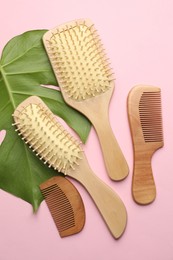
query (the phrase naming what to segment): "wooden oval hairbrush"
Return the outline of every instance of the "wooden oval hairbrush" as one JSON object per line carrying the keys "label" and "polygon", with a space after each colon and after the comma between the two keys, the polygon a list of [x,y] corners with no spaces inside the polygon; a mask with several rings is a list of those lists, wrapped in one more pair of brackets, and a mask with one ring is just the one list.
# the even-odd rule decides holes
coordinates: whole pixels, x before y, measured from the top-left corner
{"label": "wooden oval hairbrush", "polygon": [[85,222],[85,210],[83,202],[81,197],[79,193],[75,187],[67,178],[60,176],[55,176],[46,181],[40,185],[40,189],[43,196],[45,200],[51,214],[55,224],[61,237],[69,236],[75,234],[79,232],[83,229]]}
{"label": "wooden oval hairbrush", "polygon": [[86,189],[94,201],[110,231],[115,238],[119,238],[125,230],[127,218],[126,209],[122,201],[116,193],[107,185],[96,176],[91,169],[78,141],[59,123],[54,115],[40,98],[34,96],[27,99],[17,107],[13,115],[17,129],[15,130],[20,132],[18,134],[23,136],[22,138],[36,154],[42,160],[44,160],[44,164],[48,163],[50,168],[52,167],[56,170],[79,181]]}
{"label": "wooden oval hairbrush", "polygon": [[107,58],[100,40],[95,28],[92,22],[88,20],[78,20],[66,23],[46,32],[43,37],[43,41],[49,58],[66,103],[82,113],[91,121],[97,133],[100,143],[108,175],[113,180],[123,180],[128,174],[128,166],[123,154],[116,140],[110,125],[108,111],[110,101],[114,88],[113,74],[109,65],[109,60]]}
{"label": "wooden oval hairbrush", "polygon": [[149,204],[155,199],[156,195],[156,188],[152,171],[151,164],[151,160],[154,152],[163,146],[162,116],[161,113],[161,93],[160,88],[157,87],[140,85],[133,88],[130,92],[128,98],[128,113],[131,132],[133,144],[134,154],[134,165],[132,187],[132,191],[133,197],[136,202],[140,204]]}

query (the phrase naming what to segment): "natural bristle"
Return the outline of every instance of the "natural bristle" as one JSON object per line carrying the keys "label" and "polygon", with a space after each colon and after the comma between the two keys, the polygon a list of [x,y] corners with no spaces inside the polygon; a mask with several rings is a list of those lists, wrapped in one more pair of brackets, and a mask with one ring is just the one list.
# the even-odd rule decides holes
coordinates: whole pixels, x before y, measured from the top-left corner
{"label": "natural bristle", "polygon": [[58,81],[61,87],[68,97],[78,101],[84,100],[100,94],[106,91],[110,88],[110,83],[113,79],[111,69],[109,66],[109,62],[106,56],[102,46],[101,42],[97,33],[93,25],[88,26],[84,21],[80,22],[76,22],[71,24],[64,25],[64,28],[52,30],[52,34],[49,34],[49,37],[44,40],[47,51]]}
{"label": "natural bristle", "polygon": [[81,158],[80,154],[82,150],[81,149],[77,140],[70,135],[62,126],[56,119],[52,112],[47,108],[40,103],[36,104],[32,103],[21,109],[16,117],[14,113],[14,118],[17,128],[16,130],[19,131],[19,135],[22,135],[25,142],[29,144],[29,147],[33,149],[37,156],[40,156],[40,159],[43,159],[45,164],[48,163],[50,168],[52,166],[53,168],[66,174],[69,168],[73,168],[74,170],[76,164],[78,164],[78,160]]}
{"label": "natural bristle", "polygon": [[159,142],[163,141],[162,121],[161,108],[161,95],[160,91],[156,92],[143,92],[140,99],[139,106],[139,112],[141,125],[145,142]]}

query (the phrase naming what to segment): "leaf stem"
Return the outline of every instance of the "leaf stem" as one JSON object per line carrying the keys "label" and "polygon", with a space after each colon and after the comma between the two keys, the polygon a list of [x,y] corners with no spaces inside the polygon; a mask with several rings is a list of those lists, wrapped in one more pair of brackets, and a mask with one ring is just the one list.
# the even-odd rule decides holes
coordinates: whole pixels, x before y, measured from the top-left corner
{"label": "leaf stem", "polygon": [[5,72],[2,66],[0,68],[2,77],[4,81],[7,88],[7,90],[9,97],[10,100],[14,109],[16,108],[16,107],[12,94],[9,83],[8,82],[7,78],[5,74]]}

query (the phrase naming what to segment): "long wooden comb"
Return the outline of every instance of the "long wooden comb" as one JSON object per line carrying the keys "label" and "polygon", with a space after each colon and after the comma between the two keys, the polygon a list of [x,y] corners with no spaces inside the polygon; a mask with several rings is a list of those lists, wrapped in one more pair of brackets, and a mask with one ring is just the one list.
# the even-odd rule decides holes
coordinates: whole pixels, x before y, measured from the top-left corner
{"label": "long wooden comb", "polygon": [[132,137],[134,152],[134,165],[132,187],[132,191],[133,197],[136,202],[140,204],[149,204],[155,199],[156,195],[156,188],[152,171],[151,162],[152,157],[154,152],[158,149],[163,146],[163,139],[161,107],[161,93],[160,88],[151,86],[142,86],[135,86],[130,92],[128,98],[128,114]]}
{"label": "long wooden comb", "polygon": [[40,189],[48,207],[53,219],[61,237],[69,236],[75,234],[79,232],[83,229],[85,222],[85,210],[83,202],[81,197],[79,193],[72,183],[64,177],[56,176],[46,181],[40,185]]}

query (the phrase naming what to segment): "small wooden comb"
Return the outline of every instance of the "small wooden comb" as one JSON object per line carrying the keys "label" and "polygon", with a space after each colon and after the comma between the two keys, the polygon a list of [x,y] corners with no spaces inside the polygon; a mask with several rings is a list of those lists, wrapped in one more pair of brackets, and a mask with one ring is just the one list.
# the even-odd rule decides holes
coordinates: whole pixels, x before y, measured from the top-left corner
{"label": "small wooden comb", "polygon": [[140,204],[148,204],[152,202],[156,196],[156,189],[151,166],[151,161],[153,153],[158,149],[163,146],[162,122],[161,107],[161,93],[160,88],[151,86],[142,86],[135,86],[130,92],[128,98],[128,114],[132,137],[134,152],[134,165],[132,187],[132,191],[133,197],[136,202]]}
{"label": "small wooden comb", "polygon": [[64,177],[56,176],[46,181],[40,185],[40,189],[48,207],[57,228],[61,237],[69,236],[75,234],[79,232],[83,229],[85,222],[85,210],[83,202],[81,197],[79,193],[72,183]]}

